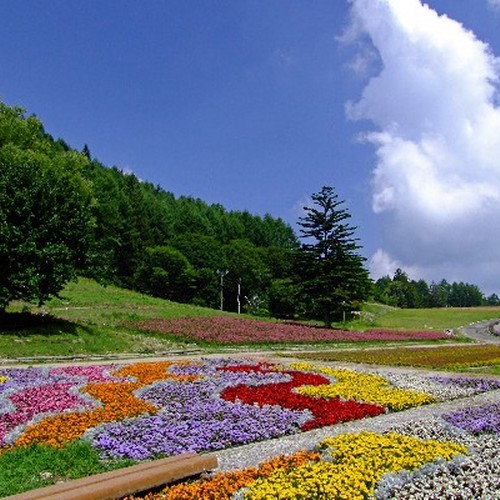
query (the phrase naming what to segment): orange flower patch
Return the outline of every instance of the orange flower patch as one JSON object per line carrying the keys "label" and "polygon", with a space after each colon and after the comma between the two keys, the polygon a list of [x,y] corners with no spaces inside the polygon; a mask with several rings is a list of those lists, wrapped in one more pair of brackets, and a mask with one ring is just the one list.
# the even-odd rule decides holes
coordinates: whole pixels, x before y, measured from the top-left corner
{"label": "orange flower patch", "polygon": [[[114,376],[123,377],[135,377],[140,384],[140,386],[145,386],[159,380],[172,379],[179,381],[192,381],[197,379],[197,376],[187,375],[178,375],[167,373],[167,369],[174,363],[170,362],[156,362],[152,363],[144,362],[126,366],[113,373]],[[192,364],[191,362],[178,362],[174,364],[181,367]]]}

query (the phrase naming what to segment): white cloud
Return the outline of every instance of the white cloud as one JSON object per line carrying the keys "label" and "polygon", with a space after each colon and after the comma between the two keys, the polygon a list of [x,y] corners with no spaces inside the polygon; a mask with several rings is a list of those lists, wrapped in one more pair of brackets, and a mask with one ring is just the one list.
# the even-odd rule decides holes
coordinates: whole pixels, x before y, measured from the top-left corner
{"label": "white cloud", "polygon": [[401,268],[401,263],[393,260],[391,258],[383,249],[378,249],[372,256],[369,260],[369,266],[372,277],[376,279],[387,275],[392,277],[395,273],[396,269]]}
{"label": "white cloud", "polygon": [[[375,213],[385,213],[384,246],[374,258],[380,267],[396,260],[404,270],[412,268],[426,279],[456,279],[478,284],[486,290],[500,288],[500,244],[500,108],[495,104],[498,100],[499,64],[489,47],[459,23],[445,16],[441,16],[419,0],[351,0],[352,23],[349,29],[349,39],[356,32],[360,41],[368,36],[380,59],[380,71],[369,80],[357,102],[348,103],[346,109],[348,117],[354,120],[369,120],[375,128],[363,137],[376,148],[377,160],[372,179],[373,194],[372,205]],[[492,274],[492,265],[496,265],[496,274]]]}

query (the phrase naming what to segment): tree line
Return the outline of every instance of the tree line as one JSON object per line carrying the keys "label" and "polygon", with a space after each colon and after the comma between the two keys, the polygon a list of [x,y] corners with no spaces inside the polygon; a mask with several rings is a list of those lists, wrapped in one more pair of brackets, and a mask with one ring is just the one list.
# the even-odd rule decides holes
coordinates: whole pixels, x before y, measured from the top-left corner
{"label": "tree line", "polygon": [[477,285],[461,282],[454,282],[450,283],[444,279],[438,282],[433,282],[429,284],[424,280],[411,280],[407,274],[401,269],[397,269],[392,278],[388,275],[377,280],[373,285],[373,299],[381,303],[403,308],[462,307],[470,307],[490,305],[500,305],[500,298],[494,293],[486,297]]}

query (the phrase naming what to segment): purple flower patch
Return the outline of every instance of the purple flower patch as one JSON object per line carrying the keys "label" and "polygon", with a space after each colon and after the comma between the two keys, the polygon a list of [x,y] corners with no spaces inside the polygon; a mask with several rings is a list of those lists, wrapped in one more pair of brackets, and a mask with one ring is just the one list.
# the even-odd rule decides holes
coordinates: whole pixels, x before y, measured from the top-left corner
{"label": "purple flower patch", "polygon": [[200,401],[194,400],[188,405],[182,403],[172,404],[154,416],[147,416],[101,426],[91,439],[92,444],[101,449],[104,457],[143,459],[161,455],[175,455],[179,453],[215,450],[271,438],[297,431],[303,414],[273,406],[261,408],[255,406],[230,403],[219,399]]}
{"label": "purple flower patch", "polygon": [[459,387],[472,389],[478,393],[486,392],[500,388],[500,380],[469,377],[454,377],[438,376],[434,376],[429,379],[442,384],[451,385],[455,385]]}
{"label": "purple flower patch", "polygon": [[104,425],[90,432],[88,436],[93,445],[101,449],[103,457],[144,459],[160,455],[171,455],[187,452],[215,450],[271,438],[298,431],[300,424],[309,416],[304,412],[287,410],[276,406],[261,407],[230,402],[220,399],[219,394],[223,388],[237,384],[257,385],[279,381],[287,381],[290,376],[278,372],[268,373],[219,371],[220,362],[207,362],[196,368],[196,374],[205,375],[203,379],[188,383],[173,381],[164,381],[156,383],[138,392],[138,396],[162,409],[155,416],[143,416],[121,422]]}
{"label": "purple flower patch", "polygon": [[443,419],[455,426],[465,430],[473,434],[492,433],[496,433],[500,432],[500,403],[495,403],[478,407],[473,407],[443,415]]}

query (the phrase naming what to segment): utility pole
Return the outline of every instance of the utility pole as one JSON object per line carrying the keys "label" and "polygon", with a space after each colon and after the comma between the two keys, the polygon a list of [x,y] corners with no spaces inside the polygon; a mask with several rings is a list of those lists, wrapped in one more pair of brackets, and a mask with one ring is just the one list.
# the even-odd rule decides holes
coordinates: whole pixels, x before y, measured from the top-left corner
{"label": "utility pole", "polygon": [[237,288],[237,306],[238,314],[242,313],[241,312],[241,279],[238,279]]}
{"label": "utility pole", "polygon": [[227,275],[229,271],[227,270],[217,270],[217,274],[219,275],[220,279],[220,310],[223,311],[223,284],[224,276],[226,276]]}

